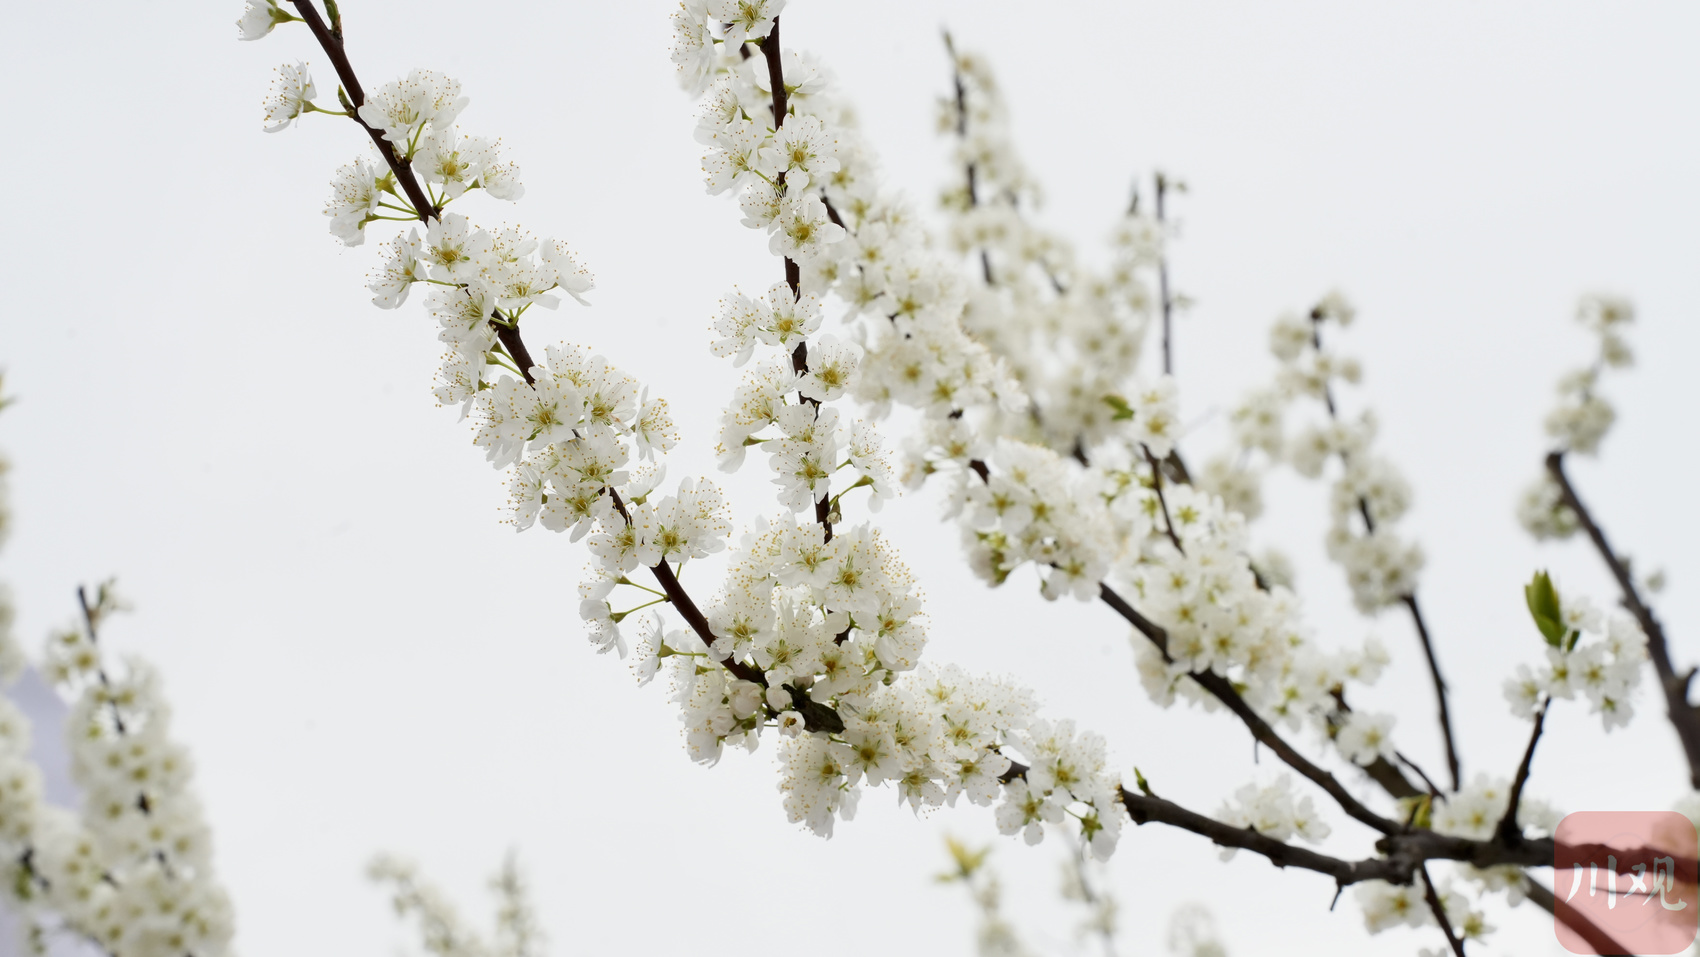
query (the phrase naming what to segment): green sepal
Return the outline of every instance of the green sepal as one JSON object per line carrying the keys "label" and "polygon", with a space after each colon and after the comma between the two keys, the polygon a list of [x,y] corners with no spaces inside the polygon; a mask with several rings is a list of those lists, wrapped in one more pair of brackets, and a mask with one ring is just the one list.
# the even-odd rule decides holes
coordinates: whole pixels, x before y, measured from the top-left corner
{"label": "green sepal", "polygon": [[1103,401],[1115,410],[1112,419],[1117,421],[1134,419],[1135,413],[1125,398],[1119,395],[1112,394],[1104,397]]}

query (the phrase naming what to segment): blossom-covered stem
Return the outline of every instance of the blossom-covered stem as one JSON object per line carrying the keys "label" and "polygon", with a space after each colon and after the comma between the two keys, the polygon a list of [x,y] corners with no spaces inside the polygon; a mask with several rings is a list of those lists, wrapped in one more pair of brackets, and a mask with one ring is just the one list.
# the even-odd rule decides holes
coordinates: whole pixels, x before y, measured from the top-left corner
{"label": "blossom-covered stem", "polygon": [[[328,27],[310,0],[292,0],[321,48],[331,60],[353,107],[347,114],[367,132],[416,211],[420,222],[427,225],[440,214],[440,210],[429,198],[420,185],[411,165],[400,160],[391,144],[380,130],[373,128],[358,116],[358,109],[364,102],[363,90],[346,54],[341,33]],[[534,363],[518,331],[517,322],[505,323],[492,321],[491,325],[527,384],[535,384],[531,371]]]}
{"label": "blossom-covered stem", "polygon": [[1665,634],[1652,609],[1642,599],[1627,563],[1615,553],[1601,528],[1580,500],[1564,471],[1564,452],[1555,450],[1546,457],[1546,469],[1558,486],[1563,503],[1573,511],[1620,587],[1623,605],[1634,617],[1647,637],[1647,648],[1666,700],[1667,714],[1681,741],[1690,769],[1691,786],[1700,791],[1700,709],[1688,702],[1688,691],[1697,671],[1692,667],[1685,675],[1678,675],[1673,667]]}
{"label": "blossom-covered stem", "polygon": [[1419,865],[1419,871],[1423,882],[1425,898],[1451,949],[1457,957],[1465,957],[1466,953],[1463,944],[1454,931],[1449,918],[1424,865]]}
{"label": "blossom-covered stem", "polygon": [[[784,83],[779,30],[779,17],[774,17],[769,34],[760,42],[769,75],[769,82],[772,89],[772,107],[774,118],[774,129],[776,134],[783,125],[787,112],[787,94]],[[800,283],[801,279],[800,265],[790,257],[784,257],[785,280],[791,291],[794,299],[801,299]],[[785,174],[782,170],[777,177],[776,184],[782,189],[784,185]]]}
{"label": "blossom-covered stem", "polygon": [[[1157,265],[1162,326],[1163,372],[1173,374],[1171,339],[1172,315],[1172,300],[1170,292],[1167,263],[1167,248],[1158,256]],[[1165,201],[1168,188],[1168,179],[1162,172],[1155,172],[1155,218],[1160,226],[1166,223]]]}
{"label": "blossom-covered stem", "polygon": [[[772,89],[772,104],[775,132],[779,131],[785,120],[787,109],[787,96],[784,81],[778,17],[775,16],[768,35],[761,43]],[[801,271],[799,262],[788,256],[783,259],[785,281],[795,301],[801,299]],[[830,518],[831,502],[825,497],[815,500],[816,521],[823,527],[825,542],[830,543],[833,537],[833,530]],[[800,341],[792,355],[793,371],[800,376],[807,373],[807,343]],[[801,395],[802,400],[815,408],[818,418],[819,400]],[[776,179],[777,185],[783,189],[785,181],[785,172],[781,170]],[[830,213],[837,222],[836,211]]]}
{"label": "blossom-covered stem", "polygon": [[[650,570],[666,596],[705,646],[712,647],[716,639],[704,614],[685,590],[672,569],[664,559],[654,566],[650,566]],[[766,686],[765,677],[760,672],[730,657],[721,663],[738,678]],[[617,512],[628,524],[631,520],[630,514],[618,492],[608,487],[607,492]]]}
{"label": "blossom-covered stem", "polygon": [[1597,954],[1629,954],[1630,950],[1612,938],[1609,934],[1592,923],[1576,908],[1567,908],[1561,915],[1556,908],[1556,898],[1552,890],[1538,880],[1526,874],[1524,880],[1527,897],[1538,906],[1566,924],[1592,946]]}
{"label": "blossom-covered stem", "polygon": [[1544,720],[1551,703],[1549,698],[1544,700],[1535,715],[1531,736],[1513,781],[1506,810],[1496,829],[1496,834],[1501,841],[1509,845],[1519,843],[1523,837],[1523,830],[1516,820],[1523,789],[1531,771],[1533,757],[1544,727]]}
{"label": "blossom-covered stem", "polygon": [[[1457,792],[1461,785],[1461,766],[1455,741],[1449,706],[1449,689],[1442,675],[1433,643],[1422,614],[1416,593],[1413,589],[1400,598],[1410,613],[1429,666],[1438,704],[1438,719],[1443,736],[1452,791]],[[1324,315],[1320,307],[1310,312],[1312,346],[1321,352],[1321,328]],[[1358,509],[1368,533],[1374,533],[1376,525],[1366,497],[1358,496]],[[1330,420],[1339,420],[1330,385],[1324,383],[1323,397]]]}
{"label": "blossom-covered stem", "polygon": [[421,222],[426,223],[437,214],[436,206],[430,202],[409,165],[401,162],[381,131],[361,120],[357,111],[364,103],[364,93],[345,52],[340,30],[333,32],[309,0],[292,0],[304,21],[333,65],[353,107],[347,114],[367,132],[417,212]]}
{"label": "blossom-covered stem", "polygon": [[[1212,671],[1191,672],[1190,677],[1238,716],[1258,742],[1268,747],[1285,763],[1327,792],[1348,815],[1384,834],[1393,834],[1401,830],[1401,825],[1372,811],[1350,794],[1330,772],[1315,765],[1284,740],[1244,699],[1234,688],[1230,680]],[[1141,614],[1116,592],[1105,585],[1100,585],[1100,597],[1150,640],[1168,660],[1166,632]]]}
{"label": "blossom-covered stem", "polygon": [[[816,521],[823,529],[824,543],[831,543],[833,536],[833,529],[831,520],[832,500],[824,496],[815,501],[814,506]],[[808,370],[807,341],[801,341],[792,354],[792,365],[794,373],[800,376],[805,375]],[[786,259],[787,280],[791,285],[794,292],[797,288],[796,280],[798,273],[796,265],[791,259]],[[820,405],[819,400],[800,394],[800,400],[815,408],[817,416]]]}
{"label": "blossom-covered stem", "polygon": [[[88,601],[85,588],[79,584],[77,588],[77,597],[91,645],[98,645],[97,614]],[[115,729],[120,736],[128,733],[116,699],[109,702]],[[110,688],[111,683],[103,665],[97,666],[96,675],[103,688]],[[101,587],[104,596],[105,586]]]}

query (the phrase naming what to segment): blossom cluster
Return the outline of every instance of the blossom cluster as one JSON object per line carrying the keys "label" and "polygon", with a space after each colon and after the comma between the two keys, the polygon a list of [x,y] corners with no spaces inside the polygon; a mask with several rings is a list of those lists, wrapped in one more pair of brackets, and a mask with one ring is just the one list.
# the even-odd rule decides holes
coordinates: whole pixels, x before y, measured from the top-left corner
{"label": "blossom cluster", "polygon": [[[417,68],[403,78],[385,83],[354,111],[361,122],[382,137],[384,150],[410,169],[422,184],[423,195],[410,195],[377,147],[336,170],[332,180],[332,194],[325,207],[332,234],[349,247],[364,243],[366,225],[379,220],[413,221],[425,213],[444,231],[426,238],[433,258],[423,263],[417,235],[396,242],[391,265],[400,264],[400,271],[388,271],[373,283],[382,306],[399,305],[411,281],[466,282],[474,276],[504,298],[531,301],[555,286],[536,271],[556,267],[560,276],[581,276],[582,271],[543,260],[541,267],[531,254],[540,248],[518,233],[492,235],[453,229],[438,215],[444,207],[474,188],[501,200],[516,201],[524,194],[517,166],[501,157],[499,141],[462,135],[454,123],[469,102],[454,77]],[[345,114],[319,108],[311,101],[317,90],[305,64],[279,66],[266,110],[267,132],[277,132],[309,112]],[[560,285],[576,293],[588,288],[588,276],[576,290],[565,280]],[[431,209],[416,209],[422,198]]]}
{"label": "blossom cluster", "polygon": [[[1079,366],[1045,372],[1058,389],[1038,388],[1038,372],[992,391],[964,392],[960,384],[978,381],[939,368],[952,355],[989,356],[994,371],[1017,367],[1032,355],[1052,355],[1056,322],[1035,316],[1072,289],[1102,297],[1111,286],[1123,291],[1127,313],[1085,320],[1082,329],[1115,325],[1137,343],[1150,305],[1141,278],[1163,255],[1163,225],[1134,211],[1117,231],[1117,278],[1106,284],[1069,265],[1071,254],[1022,219],[1018,199],[1033,192],[1007,142],[994,85],[977,59],[958,56],[964,91],[943,113],[963,141],[962,167],[988,206],[1000,206],[1027,238],[1006,248],[992,242],[957,244],[959,253],[984,252],[978,282],[940,264],[912,238],[919,234],[903,207],[882,200],[869,149],[860,142],[817,64],[805,57],[808,95],[787,100],[790,118],[812,110],[835,143],[838,166],[819,188],[856,254],[837,263],[818,255],[801,263],[801,298],[791,304],[782,285],[761,298],[730,295],[715,326],[715,352],[745,363],[760,344],[790,350],[821,326],[816,297],[843,302],[863,350],[852,391],[878,414],[899,403],[923,413],[905,445],[904,477],[912,485],[943,472],[973,569],[994,585],[1031,563],[1047,597],[1097,598],[1106,580],[1126,585],[1149,617],[1178,636],[1168,656],[1149,647],[1140,653],[1144,677],[1160,700],[1201,690],[1185,675],[1213,667],[1248,685],[1247,698],[1273,718],[1312,719],[1323,729],[1339,719],[1332,694],[1345,680],[1372,680],[1387,657],[1377,644],[1354,653],[1322,654],[1304,638],[1291,592],[1264,587],[1248,558],[1244,522],[1202,487],[1170,486],[1175,508],[1166,515],[1156,464],[1169,460],[1180,431],[1176,383],[1166,375],[1144,382],[1132,374],[1138,347],[1101,366],[1090,396],[1093,428],[1077,424],[1048,437],[1022,423],[1051,420],[1050,409],[1027,392],[1061,396],[1062,383],[1087,381]],[[738,166],[759,182],[763,145],[749,137],[775,133],[754,120],[770,110],[761,58],[727,50],[711,23],[679,34],[715,46],[714,64],[700,80],[706,92],[697,138],[715,147],[704,160],[712,193],[732,183],[721,172]],[[749,374],[724,418],[718,452],[734,466],[760,430],[788,414],[781,396],[796,386],[783,354]],[[1346,721],[1350,754],[1365,761],[1391,753],[1386,716],[1362,715]],[[1002,301],[996,318],[974,325],[975,289]],[[966,215],[982,203],[966,182],[952,208]],[[999,332],[1024,324],[1040,339],[999,342]],[[781,470],[786,474],[823,472],[818,463],[797,462]],[[1394,502],[1372,488],[1377,507],[1391,517]],[[1010,232],[962,230],[957,236],[1004,237]],[[965,341],[974,349],[956,353],[936,343]],[[742,136],[744,161],[725,143]]]}
{"label": "blossom cluster", "polygon": [[[59,631],[49,640],[45,666],[59,689],[73,699],[67,730],[73,778],[82,795],[79,811],[57,806],[46,801],[40,769],[29,756],[31,724],[9,699],[0,695],[0,854],[7,862],[6,894],[24,916],[31,939],[44,940],[60,933],[86,939],[114,957],[214,957],[229,953],[233,929],[231,905],[211,866],[210,837],[200,806],[191,789],[191,765],[187,751],[170,736],[170,712],[155,671],[134,659],[121,672],[110,668],[88,624]],[[101,602],[90,609],[93,621],[117,607],[103,586]]]}
{"label": "blossom cluster", "polygon": [[392,906],[399,917],[416,917],[424,949],[437,957],[541,957],[543,938],[530,898],[526,881],[511,855],[487,884],[497,901],[494,935],[489,939],[465,923],[446,894],[421,876],[413,862],[382,854],[368,865],[369,879],[390,889]]}
{"label": "blossom cluster", "polygon": [[[1285,462],[1304,477],[1319,478],[1335,459],[1340,467],[1330,487],[1331,523],[1325,540],[1329,557],[1343,568],[1357,608],[1366,615],[1406,600],[1415,591],[1424,556],[1420,546],[1400,535],[1394,525],[1411,507],[1411,487],[1398,468],[1372,450],[1378,422],[1369,409],[1354,419],[1344,416],[1337,407],[1336,385],[1359,383],[1363,372],[1357,360],[1324,347],[1323,332],[1351,325],[1356,309],[1339,293],[1329,293],[1303,316],[1283,314],[1271,329],[1270,346],[1280,365],[1274,386],[1250,392],[1230,414],[1241,461],[1259,451],[1272,463]],[[1215,463],[1205,471],[1206,483],[1228,498],[1250,506],[1260,502],[1255,473],[1237,466]],[[1288,408],[1303,398],[1313,400],[1326,415],[1288,434],[1285,419]]]}
{"label": "blossom cluster", "polygon": [[[1633,353],[1622,331],[1634,318],[1634,305],[1623,298],[1593,293],[1580,299],[1576,319],[1598,339],[1598,350],[1590,364],[1567,373],[1558,381],[1558,402],[1545,419],[1545,430],[1559,451],[1593,456],[1615,420],[1616,410],[1597,390],[1605,370],[1627,368],[1633,364]],[[1517,518],[1524,528],[1536,539],[1562,539],[1574,534],[1579,528],[1578,516],[1563,500],[1561,491],[1554,477],[1545,471],[1524,489],[1517,505]]]}
{"label": "blossom cluster", "polygon": [[[728,740],[749,745],[764,726],[780,729],[784,803],[789,816],[824,834],[855,809],[859,785],[891,782],[915,809],[957,801],[990,804],[1002,793],[997,820],[1004,831],[1042,837],[1040,822],[1075,817],[1096,854],[1108,855],[1120,830],[1117,777],[1106,770],[1101,738],[1035,719],[1028,695],[1006,683],[916,665],[924,640],[913,578],[868,525],[841,526],[845,493],[868,486],[870,509],[895,492],[894,472],[870,423],[845,424],[833,403],[855,396],[881,413],[898,403],[921,410],[931,442],[911,443],[907,472],[913,477],[937,468],[928,455],[964,431],[963,413],[1021,400],[1003,365],[963,330],[964,284],[928,250],[909,207],[882,190],[871,159],[816,59],[795,53],[749,55],[751,42],[772,43],[772,22],[718,19],[713,5],[684,4],[674,17],[682,81],[703,96],[697,132],[709,194],[737,193],[744,225],[770,232],[770,251],[786,260],[788,279],[760,296],[729,293],[714,324],[711,351],[741,366],[761,353],[723,414],[717,451],[724,469],[737,470],[753,445],[768,453],[780,502],[793,514],[756,526],[733,557],[727,588],[707,616],[718,639],[710,648],[689,632],[674,633],[645,648],[651,656],[679,656],[672,671],[695,755],[712,760]],[[821,332],[827,295],[846,304],[850,338]],[[728,656],[764,678],[766,691],[744,676],[700,666]],[[1029,760],[1026,773],[1002,783],[1011,765],[1006,749]],[[959,448],[946,455],[963,475],[975,453]],[[779,4],[738,6],[776,16]],[[852,473],[835,495],[833,479],[843,467]]]}
{"label": "blossom cluster", "polygon": [[1519,664],[1513,677],[1506,680],[1502,689],[1514,715],[1528,720],[1546,702],[1554,699],[1573,700],[1580,696],[1589,702],[1591,713],[1598,714],[1606,731],[1626,725],[1633,716],[1633,697],[1648,658],[1647,637],[1633,617],[1622,611],[1601,612],[1585,595],[1561,597],[1559,622],[1567,632],[1556,641],[1549,640],[1544,662],[1532,668],[1527,664]]}
{"label": "blossom cluster", "polygon": [[[1246,828],[1283,842],[1289,842],[1296,837],[1312,844],[1319,844],[1331,834],[1331,829],[1318,815],[1311,796],[1295,796],[1290,775],[1282,774],[1270,785],[1247,784],[1239,788],[1215,815],[1216,819],[1235,827]],[[1224,860],[1232,858],[1235,849],[1224,848],[1221,853]]]}
{"label": "blossom cluster", "polygon": [[[378,307],[396,308],[415,284],[427,284],[426,306],[448,351],[434,392],[442,404],[460,404],[490,465],[508,473],[509,521],[520,530],[536,524],[584,541],[593,563],[579,590],[579,613],[596,648],[626,652],[623,622],[640,609],[672,603],[688,627],[670,630],[661,615],[648,616],[635,670],[645,683],[668,664],[689,752],[700,761],[716,761],[727,745],[755,748],[764,730],[779,732],[783,804],[789,816],[823,834],[853,813],[860,786],[889,784],[913,807],[1005,801],[998,819],[1013,831],[1070,814],[1098,854],[1108,854],[1119,832],[1118,785],[1098,737],[1036,719],[1029,695],[1008,683],[919,666],[925,635],[918,583],[875,527],[843,520],[852,490],[867,489],[870,510],[898,490],[895,471],[872,424],[850,419],[837,404],[852,396],[926,406],[934,419],[1020,395],[1000,363],[961,330],[962,287],[926,248],[909,208],[883,193],[821,66],[810,56],[751,56],[749,46],[775,41],[778,0],[682,3],[676,57],[687,85],[705,95],[699,131],[709,192],[736,194],[745,225],[765,231],[788,279],[757,296],[732,291],[723,302],[710,350],[751,367],[722,417],[720,465],[736,471],[752,446],[766,453],[782,514],[750,527],[729,555],[724,585],[700,608],[677,581],[684,564],[726,551],[734,527],[728,502],[714,484],[692,477],[666,489],[663,455],[677,440],[666,403],[585,347],[553,345],[533,360],[518,336],[519,321],[533,305],[555,308],[562,292],[581,301],[592,281],[563,244],[513,228],[487,229],[443,207],[477,187],[500,199],[519,199],[517,178],[489,141],[460,137],[453,126],[467,103],[454,79],[422,69],[381,87],[355,111],[387,147],[338,170],[328,211],[336,237],[355,245],[378,220],[419,221],[385,243],[386,258],[368,283]],[[268,129],[315,109],[307,71],[287,68],[268,108]],[[854,325],[843,337],[823,330],[822,296],[855,283],[857,314],[877,315],[883,330]],[[653,599],[629,609],[616,599],[634,589]],[[630,578],[642,568],[654,575],[659,591]]]}

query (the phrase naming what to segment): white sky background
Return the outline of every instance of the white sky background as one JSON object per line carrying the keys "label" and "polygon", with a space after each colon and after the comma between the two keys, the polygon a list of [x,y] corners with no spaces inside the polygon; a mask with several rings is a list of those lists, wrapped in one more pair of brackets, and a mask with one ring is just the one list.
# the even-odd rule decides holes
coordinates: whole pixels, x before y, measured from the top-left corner
{"label": "white sky background", "polygon": [[[31,646],[74,610],[73,585],[115,573],[140,610],[109,629],[111,645],[161,666],[208,808],[245,955],[390,953],[405,939],[361,869],[380,848],[413,853],[482,919],[482,879],[512,846],[529,868],[556,953],[736,953],[778,945],[828,955],[970,952],[973,919],[958,890],[933,886],[945,832],[993,842],[1017,921],[1054,952],[1071,947],[1070,914],[1054,901],[1062,845],[996,838],[989,811],[964,805],[918,822],[880,791],[827,843],[784,823],[768,751],[703,770],[688,761],[664,687],[636,688],[622,662],[592,654],[575,612],[583,549],[540,529],[518,536],[496,522],[504,485],[428,391],[439,348],[418,303],[380,313],[362,287],[377,250],[340,248],[319,215],[331,170],[364,148],[354,125],[324,116],[272,137],[260,133],[259,103],[272,66],[306,58],[332,105],[333,73],[298,25],[253,45],[233,40],[241,3],[141,4],[28,3],[9,12],[0,71],[13,95],[11,227],[0,237],[8,296],[0,353],[15,406],[0,419],[0,446],[14,461],[16,532],[0,562]],[[1678,3],[1367,4],[794,2],[783,19],[786,47],[819,51],[842,79],[893,182],[932,211],[947,148],[933,133],[934,101],[949,85],[938,27],[990,58],[1009,96],[1020,150],[1049,193],[1044,217],[1096,261],[1133,176],[1159,166],[1189,181],[1173,276],[1199,307],[1179,324],[1177,362],[1187,420],[1201,419],[1274,371],[1264,345],[1270,319],[1339,284],[1362,308],[1350,343],[1368,378],[1344,403],[1382,414],[1382,447],[1413,479],[1418,504],[1404,524],[1430,555],[1421,594],[1454,694],[1466,770],[1510,774],[1527,736],[1498,693],[1503,676],[1542,650],[1518,590],[1536,566],[1608,602],[1608,579],[1582,543],[1538,549],[1515,528],[1511,504],[1545,449],[1539,427],[1558,375],[1588,358],[1591,339],[1569,319],[1578,293],[1605,288],[1634,296],[1639,368],[1607,384],[1622,416],[1602,461],[1574,471],[1615,541],[1674,582],[1658,603],[1680,663],[1700,660],[1692,470],[1700,302],[1698,10]],[[686,442],[669,475],[714,474],[705,454],[735,373],[707,353],[706,325],[721,294],[777,282],[781,268],[728,202],[703,195],[690,104],[672,79],[665,3],[345,0],[350,53],[368,90],[415,65],[450,71],[473,98],[462,129],[500,137],[522,166],[528,194],[517,209],[475,196],[466,213],[568,239],[598,276],[593,305],[527,322],[532,351],[560,339],[590,344],[672,400]],[[1229,717],[1152,707],[1134,679],[1125,627],[1101,604],[1043,603],[1027,572],[993,593],[969,574],[932,493],[891,505],[880,521],[924,579],[932,620],[929,660],[1019,675],[1047,706],[1107,735],[1120,768],[1137,763],[1162,794],[1210,812],[1233,787],[1277,772]],[[1435,930],[1366,938],[1350,894],[1330,917],[1328,880],[1242,856],[1225,866],[1203,839],[1156,825],[1128,831],[1113,865],[1130,954],[1160,954],[1167,916],[1180,901],[1209,901],[1233,954],[1413,952],[1443,943]],[[1359,619],[1321,548],[1325,488],[1280,477],[1257,535],[1296,556],[1311,621],[1329,646],[1380,633],[1396,665],[1361,706],[1398,712],[1401,747],[1441,773],[1428,679],[1406,618]],[[1530,788],[1567,809],[1666,809],[1686,778],[1648,677],[1634,724],[1607,737],[1579,702],[1557,707]],[[1558,954],[1547,916],[1529,906],[1504,916],[1489,954]],[[757,457],[733,486],[741,522],[771,508]],[[1333,851],[1370,854],[1369,833],[1336,812]],[[1225,439],[1219,414],[1184,443],[1198,459]],[[694,593],[714,585],[706,567],[684,577]]]}

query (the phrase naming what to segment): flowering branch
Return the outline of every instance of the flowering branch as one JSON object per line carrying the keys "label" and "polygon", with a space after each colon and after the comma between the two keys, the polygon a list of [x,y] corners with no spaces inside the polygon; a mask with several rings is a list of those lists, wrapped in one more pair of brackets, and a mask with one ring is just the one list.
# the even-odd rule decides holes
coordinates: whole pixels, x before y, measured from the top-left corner
{"label": "flowering branch", "polygon": [[[1434,646],[1413,587],[1399,598],[1410,613],[1429,667],[1438,705],[1438,718],[1444,741],[1452,791],[1456,792],[1461,784],[1461,768],[1455,741],[1449,706],[1449,690],[1441,672]],[[1324,309],[1319,305],[1310,312],[1312,347],[1321,352],[1321,329],[1325,314]],[[1367,498],[1360,495],[1357,499],[1358,510],[1365,524],[1366,532],[1373,534],[1377,527]],[[1325,381],[1322,387],[1322,395],[1330,420],[1340,421],[1332,393],[1331,385]]]}
{"label": "flowering branch", "polygon": [[332,63],[352,104],[347,113],[370,137],[409,199],[422,223],[428,223],[439,211],[428,199],[409,165],[402,163],[381,130],[373,127],[360,118],[358,111],[365,101],[364,91],[346,55],[339,20],[334,29],[328,26],[310,0],[292,0],[315,39]]}
{"label": "flowering branch", "polygon": [[[1228,679],[1212,671],[1193,671],[1189,676],[1239,717],[1258,742],[1268,747],[1284,762],[1327,792],[1347,814],[1384,834],[1392,834],[1402,830],[1399,824],[1372,811],[1350,794],[1331,773],[1308,760],[1280,736],[1239,694]],[[1100,585],[1101,598],[1133,625],[1168,659],[1168,641],[1166,631],[1146,618],[1107,585]]]}
{"label": "flowering branch", "polygon": [[1691,786],[1700,791],[1700,709],[1688,702],[1688,690],[1697,672],[1693,667],[1685,675],[1678,675],[1673,666],[1665,633],[1651,607],[1642,599],[1627,562],[1614,551],[1601,528],[1579,498],[1564,469],[1564,451],[1554,451],[1547,456],[1545,463],[1547,472],[1558,486],[1563,503],[1573,511],[1617,582],[1622,594],[1622,604],[1634,617],[1647,637],[1647,650],[1658,676],[1667,707],[1667,714],[1681,742],[1689,765]]}

